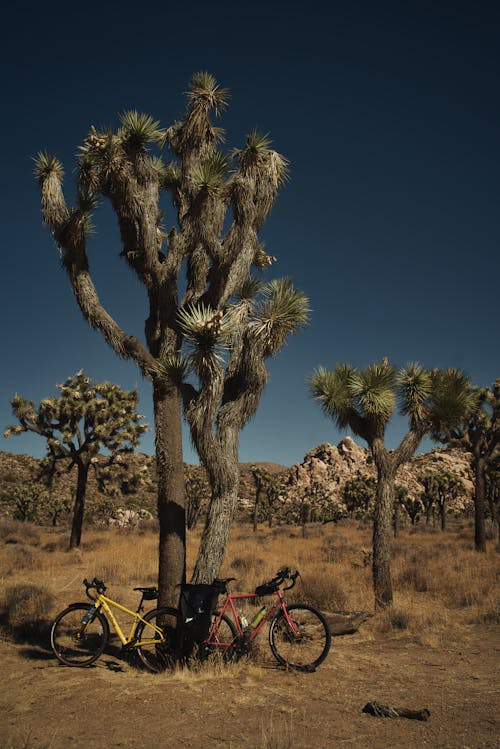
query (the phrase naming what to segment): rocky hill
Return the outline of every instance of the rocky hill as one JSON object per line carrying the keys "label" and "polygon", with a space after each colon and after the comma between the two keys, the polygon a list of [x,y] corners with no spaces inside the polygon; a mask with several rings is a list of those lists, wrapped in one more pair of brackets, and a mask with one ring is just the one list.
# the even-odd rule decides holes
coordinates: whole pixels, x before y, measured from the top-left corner
{"label": "rocky hill", "polygon": [[[326,442],[309,451],[302,462],[291,467],[288,472],[287,484],[292,487],[305,488],[315,483],[320,483],[327,489],[331,496],[338,496],[344,483],[358,473],[364,476],[376,476],[376,471],[369,451],[359,445],[351,438],[347,436],[341,440],[336,447]],[[469,454],[459,449],[435,448],[429,453],[416,456],[408,463],[400,468],[397,477],[397,482],[408,489],[410,495],[418,495],[422,488],[418,481],[418,476],[427,471],[450,471],[462,480],[467,495],[472,495],[473,488]]]}
{"label": "rocky hill", "polygon": [[[244,463],[240,465],[241,472],[240,495],[243,507],[253,504],[255,492],[252,470],[253,466],[261,467],[271,474],[279,474],[288,488],[300,490],[316,483],[323,485],[331,497],[338,497],[344,483],[358,472],[366,476],[375,476],[375,469],[369,452],[349,437],[345,437],[335,446],[328,443],[321,444],[308,452],[302,462],[289,467],[269,462]],[[467,493],[471,497],[473,489],[469,455],[462,450],[435,448],[429,453],[414,457],[411,462],[401,468],[397,481],[408,489],[411,495],[418,495],[422,488],[418,482],[418,475],[427,470],[450,470],[463,481]],[[154,513],[156,501],[155,461],[153,457],[138,453],[126,456],[126,474],[134,477],[134,481],[122,483],[121,490],[113,496],[113,505],[136,508],[143,507]],[[6,503],[14,487],[34,482],[39,462],[29,456],[0,452],[0,502]],[[54,484],[54,493],[69,500],[73,496],[75,481],[74,472],[69,472],[62,466],[61,471]],[[94,473],[90,472],[87,501],[90,506],[109,501],[109,496],[102,492]],[[186,466],[187,472],[194,470],[194,466]]]}

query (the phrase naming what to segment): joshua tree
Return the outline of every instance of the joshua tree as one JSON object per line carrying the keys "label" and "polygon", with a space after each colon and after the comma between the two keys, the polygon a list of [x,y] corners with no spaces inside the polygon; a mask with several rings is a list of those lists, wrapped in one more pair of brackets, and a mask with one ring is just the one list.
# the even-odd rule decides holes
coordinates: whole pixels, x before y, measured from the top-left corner
{"label": "joshua tree", "polygon": [[399,527],[400,509],[404,504],[406,498],[408,494],[408,489],[401,485],[395,485],[395,491],[396,495],[393,510],[393,530],[395,538],[399,535]]}
{"label": "joshua tree", "polygon": [[18,486],[14,486],[7,494],[7,503],[11,505],[12,509],[12,516],[17,520],[24,522],[35,522],[39,520],[42,514],[42,507],[47,503],[47,492],[40,489],[40,487],[33,483],[29,483]]}
{"label": "joshua tree", "polygon": [[[35,172],[41,188],[43,216],[53,232],[78,303],[89,324],[100,331],[119,357],[135,360],[144,376],[152,381],[155,416],[160,533],[159,604],[177,604],[179,583],[185,576],[185,500],[178,388],[182,392],[185,412],[200,459],[208,471],[213,498],[194,576],[208,578],[220,563],[219,555],[236,495],[238,480],[236,444],[238,432],[255,411],[266,376],[263,358],[276,352],[293,326],[276,299],[282,288],[281,302],[295,298],[291,286],[267,287],[268,297],[257,313],[248,296],[250,266],[265,267],[273,262],[257,238],[286,174],[286,160],[270,148],[270,140],[253,132],[242,150],[232,152],[237,168],[230,172],[230,159],[216,149],[224,133],[213,124],[211,114],[219,115],[227,105],[228,95],[208,73],[197,73],[189,83],[187,112],[183,120],[164,130],[150,116],[126,111],[118,131],[98,131],[92,126],[81,148],[78,167],[78,207],[68,208],[62,194],[62,164],[51,155],[39,154]],[[118,219],[123,247],[120,253],[146,288],[150,314],[145,324],[146,345],[124,332],[100,302],[89,270],[86,248],[91,213],[99,194],[109,199]],[[177,226],[164,232],[159,201],[162,190],[170,190],[177,215]],[[168,144],[176,159],[169,165],[150,152],[151,146]],[[188,365],[199,378],[199,388],[184,383]],[[184,337],[193,347],[189,360],[179,357]],[[217,350],[221,344],[228,345],[225,374]],[[185,295],[179,301],[179,278],[186,267]]]}
{"label": "joshua tree", "polygon": [[[348,427],[367,442],[377,469],[377,487],[373,531],[373,578],[376,609],[392,605],[392,586],[390,564],[391,553],[390,532],[395,496],[395,479],[399,467],[411,458],[425,434],[433,432],[439,424],[455,424],[462,417],[469,403],[468,381],[458,370],[429,371],[414,363],[399,372],[384,359],[381,363],[371,365],[361,372],[349,365],[340,365],[330,371],[320,367],[311,377],[310,388],[314,397],[319,400],[325,413],[332,418],[341,429]],[[396,408],[398,397],[400,402],[400,412],[408,417],[409,430],[397,448],[388,451],[384,443],[386,427]]]}
{"label": "joshua tree", "polygon": [[80,546],[87,483],[90,466],[98,460],[97,456],[103,447],[109,454],[105,461],[109,466],[121,454],[129,452],[139,443],[140,437],[148,428],[139,422],[143,417],[136,413],[137,391],[123,391],[117,385],[106,382],[94,383],[81,371],[58,386],[60,396],[42,399],[37,409],[33,402],[16,395],[12,401],[13,414],[19,419],[19,424],[6,428],[5,437],[29,431],[37,434],[46,439],[47,459],[53,464],[62,460],[69,461],[69,468],[77,467],[77,482],[70,540],[70,548]]}
{"label": "joshua tree", "polygon": [[343,486],[341,492],[341,496],[348,512],[351,517],[364,518],[368,516],[373,507],[376,491],[376,480],[372,477],[364,476],[358,471],[355,477],[346,481]]}
{"label": "joshua tree", "polygon": [[410,518],[412,525],[415,525],[418,517],[422,511],[423,507],[422,501],[418,498],[407,496],[402,500],[402,506],[404,507]]}
{"label": "joshua tree", "polygon": [[474,473],[475,540],[475,549],[483,553],[486,549],[485,518],[486,484],[486,474],[488,463],[500,444],[500,379],[496,379],[493,389],[474,387],[470,388],[470,407],[465,417],[459,425],[445,425],[439,431],[438,436],[441,441],[455,447],[462,447],[472,453],[472,466]]}
{"label": "joshua tree", "polygon": [[260,511],[263,504],[268,501],[268,494],[271,477],[268,471],[262,467],[253,465],[251,469],[255,487],[255,500],[253,514],[253,529],[256,533]]}
{"label": "joshua tree", "polygon": [[440,471],[438,472],[427,472],[419,479],[424,488],[424,494],[423,501],[426,508],[431,506],[435,503],[438,505],[441,519],[441,529],[444,531],[446,527],[446,513],[448,501],[455,499],[464,493],[464,485],[456,475],[449,471]]}
{"label": "joshua tree", "polygon": [[187,527],[191,529],[195,528],[201,511],[208,503],[210,493],[206,476],[206,473],[202,467],[194,466],[186,467],[185,484],[186,484],[187,504]]}
{"label": "joshua tree", "polygon": [[497,450],[488,461],[486,469],[486,493],[491,514],[492,522],[497,531],[499,544],[500,546],[500,521],[499,517],[500,501],[500,449]]}

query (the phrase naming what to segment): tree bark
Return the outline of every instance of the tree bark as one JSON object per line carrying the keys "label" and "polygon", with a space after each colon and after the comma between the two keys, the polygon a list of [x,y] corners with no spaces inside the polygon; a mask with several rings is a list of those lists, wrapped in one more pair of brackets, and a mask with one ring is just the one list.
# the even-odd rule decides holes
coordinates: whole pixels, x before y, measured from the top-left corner
{"label": "tree bark", "polygon": [[192,578],[192,583],[212,583],[213,579],[218,576],[224,559],[226,547],[238,497],[239,481],[239,468],[237,460],[237,445],[230,449],[226,446],[225,450],[218,452],[217,456],[213,455],[211,460],[206,466],[212,489],[212,496]]}
{"label": "tree bark", "polygon": [[89,466],[85,461],[77,461],[77,468],[78,472],[77,477],[77,488],[73,511],[72,525],[71,530],[69,548],[72,549],[80,546],[81,540],[85,501]]}
{"label": "tree bark", "polygon": [[486,552],[485,515],[485,461],[482,456],[474,455],[474,461],[475,483],[474,495],[475,517],[475,534],[474,538],[475,544],[475,550],[479,552]]}
{"label": "tree bark", "polygon": [[386,466],[381,466],[378,470],[378,482],[374,516],[373,535],[373,561],[372,566],[375,602],[375,609],[382,609],[392,605],[393,599],[391,571],[391,526],[395,495],[395,473]]}
{"label": "tree bark", "polygon": [[192,583],[211,583],[219,574],[224,559],[226,547],[237,501],[237,490],[232,489],[226,493],[221,493],[213,496],[207,516],[207,520],[201,540],[198,554],[192,578]]}
{"label": "tree bark", "polygon": [[185,527],[186,515],[186,508],[182,448],[182,434],[180,404],[177,392],[172,389],[168,389],[160,383],[153,382],[153,397],[156,435],[155,440],[158,489],[159,547],[159,569],[158,574],[159,606],[178,606],[180,590],[179,585],[185,581],[186,569],[185,547],[186,543]]}

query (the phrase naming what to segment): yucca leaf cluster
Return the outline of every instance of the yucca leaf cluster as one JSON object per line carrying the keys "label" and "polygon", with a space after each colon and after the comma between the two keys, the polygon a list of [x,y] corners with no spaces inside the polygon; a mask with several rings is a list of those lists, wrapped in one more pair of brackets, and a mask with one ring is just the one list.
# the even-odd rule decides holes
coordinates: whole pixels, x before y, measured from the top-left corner
{"label": "yucca leaf cluster", "polygon": [[460,371],[452,368],[444,370],[429,370],[414,362],[399,371],[384,358],[381,362],[372,364],[362,370],[343,363],[330,370],[319,366],[309,380],[310,390],[314,398],[318,400],[325,414],[332,418],[340,429],[351,427],[356,434],[382,436],[389,420],[396,411],[408,417],[410,428],[418,430],[423,434],[435,430],[438,425],[458,423],[470,410],[472,403],[470,386],[467,377]]}

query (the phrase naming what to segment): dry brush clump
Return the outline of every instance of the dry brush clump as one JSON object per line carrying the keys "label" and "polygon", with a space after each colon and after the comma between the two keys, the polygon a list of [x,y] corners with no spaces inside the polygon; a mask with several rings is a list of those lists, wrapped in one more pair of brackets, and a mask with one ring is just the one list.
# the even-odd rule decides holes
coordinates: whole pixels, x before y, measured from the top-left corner
{"label": "dry brush clump", "polygon": [[6,636],[17,640],[29,638],[45,638],[50,621],[49,616],[53,607],[54,597],[47,588],[27,583],[8,586],[3,595],[3,599],[0,603],[0,626]]}

